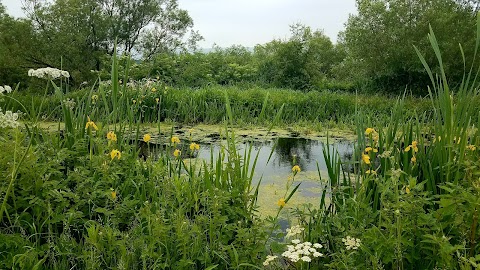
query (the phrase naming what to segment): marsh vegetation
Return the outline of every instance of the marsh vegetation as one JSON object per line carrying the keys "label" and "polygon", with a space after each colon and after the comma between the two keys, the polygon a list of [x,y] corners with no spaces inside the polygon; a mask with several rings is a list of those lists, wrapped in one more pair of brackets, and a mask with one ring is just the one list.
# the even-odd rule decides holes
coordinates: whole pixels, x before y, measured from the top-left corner
{"label": "marsh vegetation", "polygon": [[[331,55],[342,45],[332,45],[322,34],[301,26],[292,27],[293,39],[272,42],[256,49],[253,55],[238,48],[206,54],[175,52],[178,48],[144,47],[149,58],[139,64],[126,53],[134,48],[135,40],[97,36],[85,66],[70,61],[86,52],[73,51],[63,70],[50,67],[27,70],[17,67],[0,81],[0,269],[476,269],[480,263],[478,217],[480,205],[480,134],[478,49],[480,44],[480,16],[477,22],[476,39],[465,38],[467,47],[460,46],[460,58],[449,58],[454,54],[438,41],[432,28],[421,34],[428,38],[428,45],[409,47],[422,69],[403,69],[414,62],[398,60],[395,56],[408,54],[396,46],[390,59],[363,62],[362,74],[369,83],[332,77],[356,62],[352,57],[365,49],[351,39],[372,18],[393,19],[405,6],[402,1],[358,1],[359,15],[351,18],[342,44],[350,46],[349,57],[332,58],[327,68],[315,52]],[[472,4],[468,1],[444,1],[442,5],[430,8],[413,1],[409,11],[425,11],[422,18],[445,13],[448,18],[463,18],[466,33],[474,32]],[[37,6],[37,23],[51,20],[68,13],[60,0],[50,5]],[[396,88],[386,94],[370,94],[386,82],[406,85],[404,70],[416,84],[399,94]],[[27,27],[29,22],[2,16],[0,26]],[[61,28],[47,27],[29,34],[46,32],[62,37]],[[410,18],[412,29],[427,27],[423,21]],[[178,18],[186,30],[191,26],[186,13]],[[69,0],[86,13],[87,2]],[[89,65],[99,65],[93,73],[81,71]],[[284,63],[287,56],[306,61]],[[83,85],[77,80],[85,77],[96,77]],[[213,70],[215,59],[223,69]],[[54,61],[46,50],[45,61]],[[209,68],[199,69],[206,59]],[[179,8],[170,4],[170,13]],[[385,64],[381,70],[371,67]],[[107,61],[99,56],[108,53]],[[375,48],[378,55],[383,47]]]}

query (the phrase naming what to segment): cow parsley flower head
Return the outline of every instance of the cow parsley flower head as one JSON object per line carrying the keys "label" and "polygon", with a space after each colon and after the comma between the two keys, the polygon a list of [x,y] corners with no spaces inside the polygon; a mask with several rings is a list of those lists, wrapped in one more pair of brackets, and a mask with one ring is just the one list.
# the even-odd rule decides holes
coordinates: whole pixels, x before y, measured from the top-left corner
{"label": "cow parsley flower head", "polygon": [[35,69],[30,69],[28,72],[28,76],[33,77],[37,77],[37,78],[54,80],[55,79],[61,78],[62,77],[67,78],[71,77],[68,71],[61,70],[54,68],[48,67],[46,68]]}
{"label": "cow parsley flower head", "polygon": [[18,121],[19,115],[18,113],[14,113],[11,111],[6,111],[4,114],[0,108],[0,128],[7,128],[11,127],[12,128],[16,128],[20,126],[20,124]]}
{"label": "cow parsley flower head", "polygon": [[267,255],[266,259],[263,263],[264,266],[268,266],[269,265],[271,261],[275,260],[278,256]]}
{"label": "cow parsley flower head", "polygon": [[10,93],[12,92],[12,88],[10,86],[6,85],[2,86],[0,86],[0,94],[1,94],[5,93],[3,92]]}
{"label": "cow parsley flower head", "polygon": [[74,100],[72,99],[67,98],[67,100],[66,98],[63,102],[67,108],[69,108],[73,110],[74,109],[76,104]]}
{"label": "cow parsley flower head", "polygon": [[304,256],[300,259],[302,259],[302,261],[309,262],[311,262],[311,258],[308,256]]}
{"label": "cow parsley flower head", "polygon": [[359,239],[348,236],[346,238],[342,238],[342,241],[345,245],[347,250],[353,249],[355,250],[359,248],[361,244],[361,240]]}
{"label": "cow parsley flower head", "polygon": [[304,228],[299,225],[297,225],[290,228],[287,228],[286,231],[287,233],[285,237],[288,238],[289,238],[296,235],[301,234],[304,230]]}
{"label": "cow parsley flower head", "polygon": [[292,245],[286,245],[287,250],[282,253],[282,257],[289,261],[294,263],[300,261],[307,262],[311,262],[315,258],[322,257],[323,255],[322,253],[318,252],[316,248],[320,248],[324,246],[318,243],[302,242],[298,239],[292,240]]}

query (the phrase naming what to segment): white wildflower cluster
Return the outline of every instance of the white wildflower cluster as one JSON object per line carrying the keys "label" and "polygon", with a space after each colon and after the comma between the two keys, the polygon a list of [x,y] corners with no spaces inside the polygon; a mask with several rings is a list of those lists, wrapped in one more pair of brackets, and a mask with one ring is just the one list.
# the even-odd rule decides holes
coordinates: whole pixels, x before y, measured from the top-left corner
{"label": "white wildflower cluster", "polygon": [[61,70],[54,68],[46,67],[48,68],[42,68],[34,70],[35,69],[30,69],[28,72],[28,76],[40,78],[45,79],[57,79],[62,77],[69,78],[70,76],[69,72],[67,71]]}
{"label": "white wildflower cluster", "polygon": [[149,78],[147,78],[144,82],[144,87],[148,87],[147,88],[154,86],[153,85],[157,83],[157,80]]}
{"label": "white wildflower cluster", "polygon": [[275,260],[278,256],[268,255],[267,255],[266,259],[263,263],[264,266],[268,266],[270,263],[271,262]]}
{"label": "white wildflower cluster", "polygon": [[6,85],[2,86],[0,86],[0,94],[1,94],[5,93],[3,92],[10,93],[12,92],[12,88],[10,86]]}
{"label": "white wildflower cluster", "polygon": [[318,243],[302,242],[298,239],[296,239],[291,241],[293,245],[287,245],[287,250],[281,254],[286,258],[292,262],[297,262],[300,260],[306,262],[310,262],[314,258],[322,257],[324,255],[316,250],[324,247]]}
{"label": "white wildflower cluster", "polygon": [[342,238],[342,241],[345,245],[347,250],[349,250],[353,249],[355,250],[359,248],[361,244],[361,240],[359,239],[348,236],[346,238]]}
{"label": "white wildflower cluster", "polygon": [[66,99],[62,102],[66,105],[65,106],[73,110],[76,104],[74,100],[72,99],[67,98],[68,99]]}
{"label": "white wildflower cluster", "polygon": [[19,114],[17,113],[12,113],[12,111],[6,111],[4,114],[0,108],[0,128],[6,128],[10,127],[12,128],[16,128],[20,126],[20,123],[18,122]]}
{"label": "white wildflower cluster", "polygon": [[286,231],[287,233],[285,237],[288,238],[295,236],[302,233],[304,230],[304,228],[299,225],[297,225],[290,228],[287,228]]}
{"label": "white wildflower cluster", "polygon": [[130,79],[127,83],[127,85],[126,83],[127,87],[133,88],[137,88],[138,84],[138,82],[134,80]]}
{"label": "white wildflower cluster", "polygon": [[389,158],[391,157],[392,151],[386,150],[388,151],[385,151],[381,154],[378,156],[381,158]]}
{"label": "white wildflower cluster", "polygon": [[113,83],[112,82],[111,80],[108,80],[104,81],[100,81],[100,85],[105,86],[109,86]]}

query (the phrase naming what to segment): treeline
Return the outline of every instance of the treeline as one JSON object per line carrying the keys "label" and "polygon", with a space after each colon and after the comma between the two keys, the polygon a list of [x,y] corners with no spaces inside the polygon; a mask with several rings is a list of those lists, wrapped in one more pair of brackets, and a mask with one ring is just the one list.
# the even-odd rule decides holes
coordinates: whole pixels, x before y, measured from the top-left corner
{"label": "treeline", "polygon": [[[288,88],[303,90],[318,88],[328,88],[329,84],[334,83],[339,87],[340,83],[334,81],[335,75],[333,71],[335,67],[344,57],[342,53],[337,50],[328,37],[319,31],[313,31],[308,27],[301,25],[293,25],[292,30],[292,37],[288,40],[275,40],[263,45],[258,45],[253,49],[240,46],[234,46],[227,48],[214,47],[209,53],[200,52],[175,54],[167,53],[156,54],[151,60],[133,64],[130,69],[130,75],[135,79],[157,76],[168,84],[183,86],[200,87],[211,84],[226,85],[247,84],[267,87]],[[343,88],[351,86],[341,86]]]}
{"label": "treeline", "polygon": [[426,87],[430,82],[413,47],[425,54],[426,61],[433,66],[435,62],[434,54],[429,49],[428,32],[431,25],[441,43],[440,48],[443,53],[444,66],[453,86],[462,79],[464,68],[463,58],[467,59],[467,70],[474,56],[476,28],[475,19],[478,8],[478,1],[457,0],[357,0],[358,14],[350,16],[335,45],[322,31],[299,24],[291,25],[291,34],[288,39],[276,40],[247,49],[239,45],[228,48],[215,47],[210,52],[203,52],[196,47],[196,42],[202,38],[198,33],[193,31],[193,21],[186,11],[179,8],[176,0],[121,1],[105,0],[57,0],[52,3],[27,0],[28,19],[15,19],[6,14],[4,9],[0,4],[0,85],[21,82],[26,86],[32,86],[34,82],[26,77],[26,69],[49,66],[67,69],[72,75],[70,83],[74,86],[92,82],[99,76],[107,79],[110,67],[110,59],[116,41],[120,52],[132,55],[134,60],[130,62],[129,71],[132,79],[157,78],[170,85],[193,87],[201,87],[212,84],[225,85],[251,85],[282,88],[290,88],[307,91],[323,89],[368,92],[401,93],[406,89],[414,94],[426,95]]}

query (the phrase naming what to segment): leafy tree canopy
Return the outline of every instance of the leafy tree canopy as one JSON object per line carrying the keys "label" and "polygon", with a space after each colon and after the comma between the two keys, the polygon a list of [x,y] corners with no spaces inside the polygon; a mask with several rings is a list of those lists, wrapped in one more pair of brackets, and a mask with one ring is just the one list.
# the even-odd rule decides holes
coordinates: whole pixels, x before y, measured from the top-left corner
{"label": "leafy tree canopy", "polygon": [[[116,43],[118,51],[131,53],[137,56],[149,57],[160,52],[185,50],[195,46],[197,41],[201,39],[200,35],[192,30],[193,21],[186,11],[179,8],[177,0],[57,0],[53,1],[41,0],[23,0],[26,12],[33,25],[38,41],[39,48],[34,59],[36,64],[46,66],[63,66],[86,75],[90,69],[101,70],[102,57],[106,54],[112,55]],[[62,57],[63,63],[60,63]]]}
{"label": "leafy tree canopy", "polygon": [[[435,30],[438,40],[442,40],[441,49],[444,53],[444,57],[447,71],[455,78],[461,78],[463,67],[462,59],[459,48],[459,44],[463,45],[467,57],[473,55],[469,49],[474,48],[475,28],[475,11],[478,5],[472,5],[471,1],[435,0],[357,0],[358,14],[350,16],[345,30],[340,39],[347,49],[349,66],[357,72],[357,75],[375,82],[371,88],[381,88],[391,91],[395,89],[401,91],[407,85],[412,88],[424,88],[427,78],[412,46],[417,46],[422,52],[430,52],[427,36],[429,29],[429,25]],[[435,63],[432,55],[426,55],[431,63]]]}

